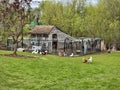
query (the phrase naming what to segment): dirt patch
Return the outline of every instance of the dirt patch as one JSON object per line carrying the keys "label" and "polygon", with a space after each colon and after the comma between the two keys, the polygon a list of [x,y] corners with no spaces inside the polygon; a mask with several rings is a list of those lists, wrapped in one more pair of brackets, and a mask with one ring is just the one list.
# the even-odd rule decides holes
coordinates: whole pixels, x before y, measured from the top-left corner
{"label": "dirt patch", "polygon": [[0,56],[5,56],[18,58],[39,58],[36,56],[30,56],[24,55],[20,55],[16,54],[18,55],[8,54],[0,54]]}

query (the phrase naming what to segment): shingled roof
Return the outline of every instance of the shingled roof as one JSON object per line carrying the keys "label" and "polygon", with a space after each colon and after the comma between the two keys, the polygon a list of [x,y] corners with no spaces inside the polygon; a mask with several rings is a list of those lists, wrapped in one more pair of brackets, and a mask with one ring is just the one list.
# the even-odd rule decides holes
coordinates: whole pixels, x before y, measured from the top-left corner
{"label": "shingled roof", "polygon": [[39,25],[36,26],[28,33],[33,34],[49,34],[55,26],[46,25],[48,26],[42,25],[37,26]]}

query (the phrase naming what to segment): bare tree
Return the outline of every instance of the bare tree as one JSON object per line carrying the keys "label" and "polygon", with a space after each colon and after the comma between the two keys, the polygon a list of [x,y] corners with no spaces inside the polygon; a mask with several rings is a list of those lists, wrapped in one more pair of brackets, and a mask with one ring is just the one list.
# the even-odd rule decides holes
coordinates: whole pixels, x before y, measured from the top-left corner
{"label": "bare tree", "polygon": [[12,37],[13,41],[14,47],[13,55],[17,55],[17,47],[19,42],[23,39],[22,34],[23,36],[23,27],[26,26],[24,25],[28,23],[29,18],[29,14],[30,2],[33,0],[2,0],[0,1],[2,4],[2,8],[0,7],[1,14],[0,14],[2,18],[2,21],[4,29],[4,33],[7,32],[7,35],[11,37]]}

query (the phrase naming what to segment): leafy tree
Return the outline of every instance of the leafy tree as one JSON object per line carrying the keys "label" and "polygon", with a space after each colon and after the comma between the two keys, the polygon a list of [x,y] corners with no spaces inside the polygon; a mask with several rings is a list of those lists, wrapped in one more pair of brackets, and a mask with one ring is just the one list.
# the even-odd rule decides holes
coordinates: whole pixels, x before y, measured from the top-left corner
{"label": "leafy tree", "polygon": [[71,1],[65,4],[58,2],[46,1],[41,4],[38,9],[40,17],[39,15],[39,17],[42,22],[45,22],[46,25],[51,24],[49,25],[54,25],[60,28],[65,32],[75,37],[99,37],[104,39],[107,45],[108,45],[112,42],[118,42],[120,39],[120,0],[98,0],[98,3],[94,5],[93,4],[89,4],[86,2],[90,0],[71,0]]}
{"label": "leafy tree", "polygon": [[105,39],[106,43],[110,49],[110,43],[114,42],[118,42],[118,41],[120,38],[120,25],[119,27],[120,23],[120,0],[101,0],[98,5],[98,11],[97,9],[98,13],[99,13],[97,17],[101,17],[100,21],[101,20],[102,22],[101,23],[102,37],[103,38]]}
{"label": "leafy tree", "polygon": [[85,28],[84,28],[83,32],[85,36],[94,37],[99,37],[104,39],[106,43],[106,44],[109,48],[110,44],[110,43],[118,41],[120,38],[120,28],[119,23],[120,25],[120,18],[119,20],[120,14],[120,5],[119,7],[120,1],[118,0],[100,0],[98,4],[94,5],[87,5],[86,8],[84,23]]}
{"label": "leafy tree", "polygon": [[[49,25],[47,24],[54,25],[60,28],[65,32],[71,35],[72,36],[76,36],[77,33],[77,37],[78,36],[82,35],[78,32],[80,31],[78,30],[83,31],[79,29],[82,29],[78,27],[80,26],[78,25],[81,25],[81,22],[80,21],[84,20],[81,17],[83,16],[85,9],[84,11],[85,7],[84,8],[85,4],[85,0],[71,0],[73,1],[66,3],[68,4],[63,4],[62,2],[58,2],[46,1],[41,4],[39,8],[40,11],[42,11],[38,14],[40,14],[40,19],[41,21],[47,23],[45,24]],[[83,20],[80,20],[81,19]]]}

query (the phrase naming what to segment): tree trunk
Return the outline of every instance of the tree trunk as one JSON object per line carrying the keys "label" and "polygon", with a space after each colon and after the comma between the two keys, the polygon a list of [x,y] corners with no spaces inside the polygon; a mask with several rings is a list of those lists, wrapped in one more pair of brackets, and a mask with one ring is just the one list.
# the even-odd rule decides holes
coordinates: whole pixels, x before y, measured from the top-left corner
{"label": "tree trunk", "polygon": [[16,57],[17,53],[17,50],[18,42],[15,42],[14,44],[14,48],[13,55],[15,55]]}

